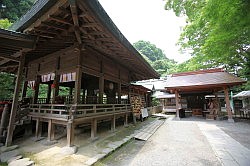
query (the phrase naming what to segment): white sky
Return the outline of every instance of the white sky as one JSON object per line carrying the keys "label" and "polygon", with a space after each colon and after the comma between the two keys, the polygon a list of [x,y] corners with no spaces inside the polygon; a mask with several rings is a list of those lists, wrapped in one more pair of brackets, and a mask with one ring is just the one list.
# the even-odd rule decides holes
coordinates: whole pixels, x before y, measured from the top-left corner
{"label": "white sky", "polygon": [[178,51],[179,47],[176,44],[179,38],[181,31],[181,27],[184,27],[185,23],[185,19],[176,17],[172,11],[167,11],[164,9],[165,1],[163,0],[99,0],[99,1],[107,13],[111,18],[116,25],[123,34],[130,42],[132,44],[140,40],[148,41],[155,45],[159,48],[162,49],[168,58],[176,60],[178,62],[182,62],[190,58],[190,56],[182,54]]}

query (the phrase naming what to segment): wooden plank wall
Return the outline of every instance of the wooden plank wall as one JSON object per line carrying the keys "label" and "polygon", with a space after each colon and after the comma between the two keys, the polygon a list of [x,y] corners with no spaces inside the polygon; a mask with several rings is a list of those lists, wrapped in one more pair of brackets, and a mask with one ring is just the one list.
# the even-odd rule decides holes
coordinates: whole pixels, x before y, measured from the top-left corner
{"label": "wooden plank wall", "polygon": [[[36,75],[40,75],[50,73],[57,71],[58,74],[62,73],[75,72],[77,65],[77,55],[78,53],[75,48],[72,47],[71,49],[65,49],[65,51],[60,51],[35,60],[36,61],[29,62],[28,65],[27,80],[34,80],[36,77]],[[109,80],[117,83],[121,81],[124,85],[129,83],[129,72],[128,70],[111,59],[104,56],[94,51],[88,49],[81,52],[83,68],[83,72],[98,77],[103,73],[106,80]]]}

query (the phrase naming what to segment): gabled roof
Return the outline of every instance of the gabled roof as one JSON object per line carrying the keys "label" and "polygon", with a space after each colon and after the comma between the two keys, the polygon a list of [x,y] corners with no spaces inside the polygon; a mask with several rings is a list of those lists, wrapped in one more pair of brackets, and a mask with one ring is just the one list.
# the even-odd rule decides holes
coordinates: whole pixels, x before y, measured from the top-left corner
{"label": "gabled roof", "polygon": [[250,91],[243,91],[233,96],[233,98],[246,98],[250,97]]}
{"label": "gabled roof", "polygon": [[5,29],[0,29],[0,65],[1,67],[0,72],[4,72],[8,71],[11,73],[15,73],[16,71],[19,60],[20,52],[30,50],[34,48],[35,44],[36,37],[35,36],[27,35],[22,33],[18,33],[13,31],[3,30]]}
{"label": "gabled roof", "polygon": [[159,75],[145,60],[140,54],[129,42],[114,24],[97,0],[59,0],[61,1],[53,0],[38,0],[34,5],[18,22],[14,23],[11,29],[17,31],[38,35],[39,39],[37,42],[37,46],[34,50],[27,53],[27,59],[31,61],[38,58],[71,46],[77,43],[83,44],[86,49],[92,49],[116,61],[116,62],[129,69],[133,75],[131,79],[133,81],[160,77]]}
{"label": "gabled roof", "polygon": [[197,91],[207,90],[211,91],[215,90],[219,90],[224,89],[222,88],[226,86],[228,87],[238,85],[240,85],[246,82],[242,79],[233,75],[228,73],[221,69],[211,69],[209,70],[204,70],[192,72],[178,73],[171,76],[166,82],[165,87],[167,90],[171,90],[178,89],[181,91],[194,91],[199,90]]}

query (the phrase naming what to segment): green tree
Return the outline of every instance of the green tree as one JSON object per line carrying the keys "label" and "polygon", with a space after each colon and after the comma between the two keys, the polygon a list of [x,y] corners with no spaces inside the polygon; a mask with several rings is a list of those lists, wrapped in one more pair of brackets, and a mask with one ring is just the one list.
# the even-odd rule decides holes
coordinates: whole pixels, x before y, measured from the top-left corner
{"label": "green tree", "polygon": [[16,21],[24,14],[29,10],[36,0],[2,0],[1,2],[0,0],[0,5],[3,5],[7,7],[5,8],[4,8],[0,11],[1,13],[1,18],[8,18],[11,22],[15,22]]}
{"label": "green tree", "polygon": [[14,88],[14,84],[15,76],[11,74],[1,72],[0,75],[0,100],[3,99],[11,99],[13,95]]}
{"label": "green tree", "polygon": [[[185,15],[187,18],[187,24],[183,32],[180,37],[179,43],[184,51],[191,48],[193,57],[191,60],[181,65],[188,70],[192,68],[204,68],[217,67],[219,66],[234,71],[240,68],[250,72],[249,58],[246,52],[250,45],[250,0],[232,0],[228,1],[208,0],[167,0],[165,8],[168,10],[173,10],[177,16]],[[246,72],[239,72],[247,78]]]}
{"label": "green tree", "polygon": [[11,25],[12,23],[7,19],[4,19],[0,20],[0,28],[4,29],[8,29]]}
{"label": "green tree", "polygon": [[168,59],[164,53],[161,49],[156,47],[157,46],[147,41],[146,41],[141,40],[133,44],[135,48],[139,51],[146,60],[157,72],[163,76],[169,74],[173,72],[177,63],[173,60]]}

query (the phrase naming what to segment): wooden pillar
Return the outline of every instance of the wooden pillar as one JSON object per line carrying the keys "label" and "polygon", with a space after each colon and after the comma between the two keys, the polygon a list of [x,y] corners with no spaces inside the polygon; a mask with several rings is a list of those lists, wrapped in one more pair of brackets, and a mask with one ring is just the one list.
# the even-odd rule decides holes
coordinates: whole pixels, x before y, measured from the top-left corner
{"label": "wooden pillar", "polygon": [[99,104],[103,104],[103,100],[104,88],[104,77],[102,73],[101,76],[99,78],[99,102],[98,100]]}
{"label": "wooden pillar", "polygon": [[28,84],[28,81],[24,81],[23,87],[22,90],[22,98],[21,96],[22,100],[26,97],[26,96]]}
{"label": "wooden pillar", "polygon": [[126,113],[124,118],[125,118],[124,122],[124,126],[127,127],[128,125],[128,113]]}
{"label": "wooden pillar", "polygon": [[46,103],[50,103],[51,93],[51,86],[52,85],[48,84],[47,94]]}
{"label": "wooden pillar", "polygon": [[175,94],[176,106],[176,116],[178,120],[180,120],[179,111],[179,94],[177,90],[175,90]]}
{"label": "wooden pillar", "polygon": [[73,145],[74,141],[73,143],[74,139],[74,126],[72,121],[68,121],[67,126],[67,146],[72,147],[70,146],[74,146]]}
{"label": "wooden pillar", "polygon": [[4,107],[1,118],[0,129],[0,135],[3,135],[3,131],[7,128],[8,124],[8,111],[9,109],[8,104],[5,104]]}
{"label": "wooden pillar", "polygon": [[226,104],[226,108],[228,115],[228,121],[230,122],[234,122],[233,118],[232,117],[232,111],[231,110],[229,97],[228,88],[226,87],[224,87],[224,91]]}
{"label": "wooden pillar", "polygon": [[36,129],[35,136],[36,138],[40,138],[42,133],[42,123],[39,118],[36,120]]}
{"label": "wooden pillar", "polygon": [[96,139],[97,129],[97,119],[95,118],[93,118],[91,122],[91,139],[94,140]]}
{"label": "wooden pillar", "polygon": [[118,104],[121,104],[121,82],[119,82],[118,85]]}
{"label": "wooden pillar", "polygon": [[116,127],[116,118],[114,114],[111,119],[111,131],[114,132]]}
{"label": "wooden pillar", "polygon": [[25,62],[25,55],[22,53],[21,57],[20,55],[20,60],[18,69],[16,82],[12,105],[10,118],[9,123],[8,131],[5,145],[8,146],[10,146],[12,142],[12,140],[14,129],[14,125],[15,121],[16,113],[18,106],[18,101],[20,89],[21,88],[22,78],[23,70]]}
{"label": "wooden pillar", "polygon": [[55,73],[55,77],[53,83],[52,98],[52,103],[55,103],[55,100],[59,93],[59,85],[60,75],[56,74]]}
{"label": "wooden pillar", "polygon": [[73,87],[70,87],[69,95],[71,95],[72,97],[73,93]]}
{"label": "wooden pillar", "polygon": [[39,91],[40,80],[40,76],[37,76],[36,80],[35,81],[34,94],[33,99],[33,103],[36,104],[38,99]]}
{"label": "wooden pillar", "polygon": [[75,85],[74,100],[75,105],[76,103],[80,103],[81,99],[80,101],[81,88],[82,76],[82,72],[81,67],[77,67],[76,72],[76,78]]}
{"label": "wooden pillar", "polygon": [[55,125],[52,123],[52,119],[51,118],[48,122],[48,141],[50,141],[54,140],[54,129]]}

